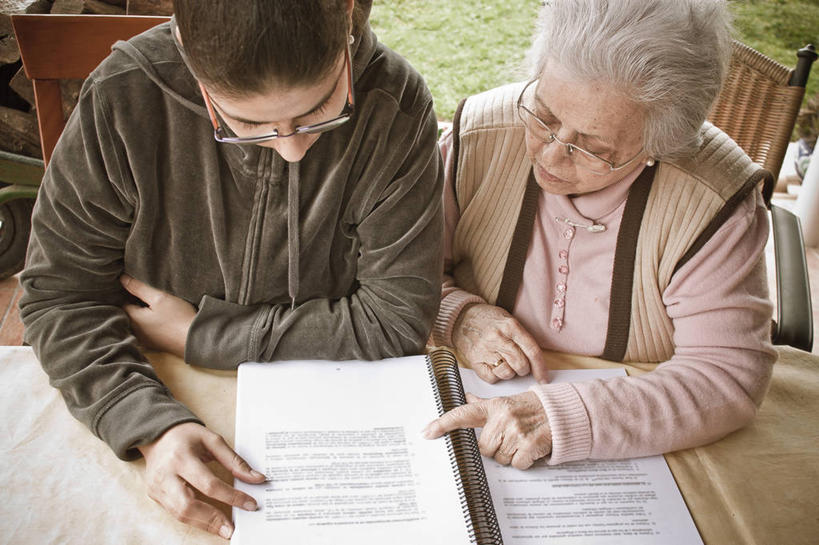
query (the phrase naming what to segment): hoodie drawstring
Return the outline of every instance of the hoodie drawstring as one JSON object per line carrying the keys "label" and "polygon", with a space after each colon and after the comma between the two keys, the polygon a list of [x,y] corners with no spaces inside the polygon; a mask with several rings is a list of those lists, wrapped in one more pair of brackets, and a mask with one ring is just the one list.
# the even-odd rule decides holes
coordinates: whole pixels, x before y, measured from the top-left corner
{"label": "hoodie drawstring", "polygon": [[295,309],[295,302],[299,287],[299,227],[299,169],[300,163],[288,163],[288,219],[287,223],[288,239],[288,291],[291,301],[291,310]]}

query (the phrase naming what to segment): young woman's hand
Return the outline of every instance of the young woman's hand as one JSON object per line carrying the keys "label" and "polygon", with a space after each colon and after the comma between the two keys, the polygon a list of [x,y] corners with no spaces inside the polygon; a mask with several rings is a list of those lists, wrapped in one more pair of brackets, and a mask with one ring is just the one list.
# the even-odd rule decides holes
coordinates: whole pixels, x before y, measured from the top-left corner
{"label": "young woman's hand", "polygon": [[120,280],[124,288],[148,306],[143,306],[128,304],[122,307],[130,319],[132,330],[141,343],[148,348],[171,353],[183,359],[188,331],[196,315],[196,309],[189,302],[157,289],[127,275],[121,275]]}
{"label": "young woman's hand", "polygon": [[453,342],[458,350],[468,361],[470,367],[486,382],[493,383],[500,379],[507,379],[532,373],[538,382],[545,382],[547,378],[547,366],[541,349],[532,336],[522,327],[518,321],[505,310],[499,307],[487,304],[474,304],[468,306],[462,311],[455,324],[452,335]]}
{"label": "young woman's hand", "polygon": [[215,460],[230,471],[233,476],[245,482],[257,484],[265,481],[264,475],[254,470],[230,448],[223,438],[197,423],[189,422],[171,427],[153,443],[138,447],[146,461],[145,479],[149,496],[180,521],[228,539],[232,535],[234,527],[229,517],[212,505],[196,498],[195,489],[206,497],[253,512],[258,508],[254,498],[234,488],[216,476],[206,464]]}
{"label": "young woman's hand", "polygon": [[429,424],[424,431],[424,436],[429,439],[435,439],[450,431],[461,428],[482,428],[478,441],[481,454],[493,458],[500,464],[513,466],[518,469],[527,469],[536,461],[551,453],[551,431],[546,413],[537,395],[533,392],[525,392],[511,396],[483,399],[471,394],[466,394],[468,403],[451,410]]}

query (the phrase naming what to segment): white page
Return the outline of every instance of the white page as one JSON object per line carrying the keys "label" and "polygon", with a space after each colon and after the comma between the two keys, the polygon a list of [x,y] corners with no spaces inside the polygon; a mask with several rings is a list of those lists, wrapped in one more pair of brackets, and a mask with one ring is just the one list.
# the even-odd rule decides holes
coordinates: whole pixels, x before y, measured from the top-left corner
{"label": "white page", "polygon": [[[613,461],[581,461],[549,466],[542,461],[524,472],[483,457],[486,475],[505,545],[532,545],[546,543],[558,545],[612,545],[616,544],[663,545],[694,545],[702,542],[664,458],[659,456]],[[529,376],[487,385],[470,369],[460,369],[465,390],[481,397],[496,397],[526,391],[535,381]],[[550,371],[550,382],[574,382],[625,376],[625,371],[620,368],[593,370],[564,370]]]}
{"label": "white page", "polygon": [[256,513],[233,508],[236,532],[230,543],[245,545],[277,543],[288,544],[381,544],[394,542],[456,545],[469,542],[467,524],[460,502],[446,442],[424,440],[420,431],[438,414],[424,356],[372,362],[345,362],[311,361],[240,365],[237,398],[236,450],[251,466],[267,475],[270,482],[253,486],[236,480],[235,486],[253,496],[261,507]]}

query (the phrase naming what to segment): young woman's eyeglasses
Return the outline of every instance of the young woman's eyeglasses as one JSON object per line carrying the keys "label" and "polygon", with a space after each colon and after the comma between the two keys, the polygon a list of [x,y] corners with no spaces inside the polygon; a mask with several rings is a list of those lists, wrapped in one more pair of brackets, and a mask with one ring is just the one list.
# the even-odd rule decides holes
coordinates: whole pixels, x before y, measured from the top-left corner
{"label": "young woman's eyeglasses", "polygon": [[214,131],[214,137],[217,142],[237,144],[256,144],[276,139],[293,137],[297,135],[322,133],[336,128],[347,122],[353,114],[355,105],[353,87],[353,75],[349,43],[345,50],[345,63],[348,89],[346,103],[341,113],[333,118],[312,124],[295,127],[293,131],[287,134],[282,134],[276,129],[269,133],[263,135],[243,137],[229,135],[219,122],[219,118],[214,108],[209,95],[200,81],[199,84]]}
{"label": "young woman's eyeglasses", "polygon": [[556,133],[547,122],[543,120],[533,111],[534,91],[532,85],[539,80],[532,80],[524,88],[517,101],[517,112],[527,131],[546,145],[556,142],[566,148],[568,159],[577,166],[581,168],[597,174],[605,174],[622,169],[631,164],[644,153],[642,148],[635,156],[619,165],[596,154],[574,144],[565,142],[559,139]]}

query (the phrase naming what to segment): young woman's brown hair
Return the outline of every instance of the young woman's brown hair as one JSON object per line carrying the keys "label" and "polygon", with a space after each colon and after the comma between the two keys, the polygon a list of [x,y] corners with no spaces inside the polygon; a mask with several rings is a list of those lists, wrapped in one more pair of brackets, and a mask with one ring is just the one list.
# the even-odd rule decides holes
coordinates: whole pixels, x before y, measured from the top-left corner
{"label": "young woman's brown hair", "polygon": [[373,0],[355,1],[352,15],[349,11],[350,0],[213,0],[206,2],[199,0],[174,0],[174,14],[190,67],[197,78],[210,87],[230,95],[252,95],[280,86],[293,87],[312,83],[327,75],[343,53],[350,35],[357,36],[366,23]]}

